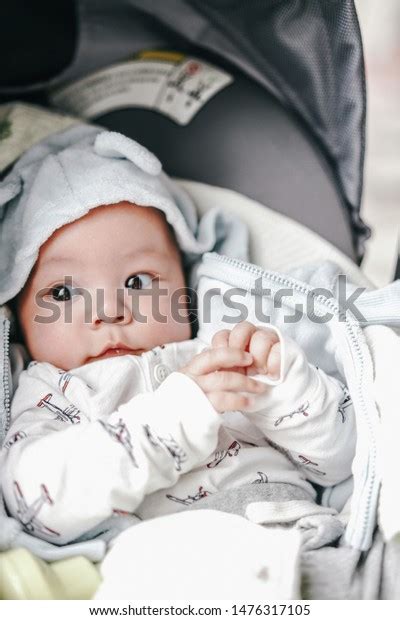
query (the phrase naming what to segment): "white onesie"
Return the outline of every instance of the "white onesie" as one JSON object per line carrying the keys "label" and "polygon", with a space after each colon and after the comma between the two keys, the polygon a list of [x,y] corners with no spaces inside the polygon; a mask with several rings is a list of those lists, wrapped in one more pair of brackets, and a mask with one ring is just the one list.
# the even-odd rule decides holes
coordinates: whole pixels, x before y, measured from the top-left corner
{"label": "white onesie", "polygon": [[[266,484],[273,482],[293,484],[307,491],[315,498],[315,490],[306,479],[323,486],[333,485],[350,477],[356,437],[354,412],[346,387],[308,363],[303,352],[295,342],[285,338],[282,342],[282,372],[278,385],[269,385],[265,393],[256,396],[252,413],[230,412],[218,414],[198,385],[178,370],[206,346],[198,339],[163,345],[139,356],[129,355],[100,360],[66,372],[49,363],[33,362],[21,373],[11,408],[11,423],[0,458],[3,491],[8,511],[23,523],[26,529],[37,536],[58,544],[70,542],[113,515],[134,514],[143,519],[178,511],[211,494],[252,483]],[[267,378],[257,374],[257,379],[270,383]]]}

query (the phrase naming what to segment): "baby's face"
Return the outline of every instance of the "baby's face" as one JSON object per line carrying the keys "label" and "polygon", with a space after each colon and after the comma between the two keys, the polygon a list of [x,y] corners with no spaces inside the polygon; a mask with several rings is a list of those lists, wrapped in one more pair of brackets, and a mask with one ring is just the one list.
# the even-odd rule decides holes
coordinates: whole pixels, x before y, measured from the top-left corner
{"label": "baby's face", "polygon": [[[186,310],[176,310],[177,300],[171,297],[179,288],[182,292],[178,307],[183,307],[185,281],[178,249],[163,214],[157,209],[123,203],[95,208],[82,218],[59,229],[41,248],[37,262],[18,300],[18,314],[26,345],[32,358],[38,361],[47,361],[64,370],[69,370],[108,356],[139,354],[161,344],[189,339],[191,331]],[[165,291],[156,295],[155,284]]]}

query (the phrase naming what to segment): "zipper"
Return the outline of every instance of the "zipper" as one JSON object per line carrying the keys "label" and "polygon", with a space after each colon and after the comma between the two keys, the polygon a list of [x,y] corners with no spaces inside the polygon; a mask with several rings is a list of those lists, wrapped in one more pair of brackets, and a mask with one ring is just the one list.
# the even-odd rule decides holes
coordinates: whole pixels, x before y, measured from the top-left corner
{"label": "zipper", "polygon": [[[364,357],[357,337],[362,334],[361,328],[355,318],[349,319],[336,300],[328,299],[321,295],[313,295],[312,289],[306,284],[275,272],[264,270],[260,267],[243,261],[214,253],[205,253],[203,259],[203,266],[207,263],[219,263],[245,272],[252,276],[264,277],[278,285],[288,287],[304,295],[312,294],[316,301],[330,310],[345,326],[346,333],[352,345],[350,351],[357,382],[358,402],[368,430],[369,441],[368,462],[365,479],[359,495],[359,501],[356,513],[352,520],[356,524],[362,520],[361,547],[363,551],[370,547],[368,529],[371,529],[372,518],[372,501],[377,481],[376,469],[377,455],[377,439],[374,432],[373,425],[364,396],[363,390],[365,371]],[[360,538],[356,531],[348,541],[350,545],[353,538]],[[221,279],[221,270],[217,270],[216,278]],[[203,270],[200,266],[198,276],[202,276]],[[352,530],[358,529],[354,525]],[[354,545],[358,547],[357,540]],[[238,286],[237,281],[233,285]],[[249,287],[243,286],[244,290]]]}
{"label": "zipper", "polygon": [[7,319],[3,319],[3,338],[4,343],[3,372],[4,406],[6,415],[5,432],[6,434],[11,424],[11,412],[10,408],[11,392],[9,381],[10,364],[9,360],[10,342],[9,343],[10,335],[10,321]]}

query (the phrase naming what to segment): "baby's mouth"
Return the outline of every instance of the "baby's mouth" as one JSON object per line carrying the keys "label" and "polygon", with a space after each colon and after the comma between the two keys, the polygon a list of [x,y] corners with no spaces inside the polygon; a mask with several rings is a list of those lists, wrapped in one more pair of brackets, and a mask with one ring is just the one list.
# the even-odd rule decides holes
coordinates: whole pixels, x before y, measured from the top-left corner
{"label": "baby's mouth", "polygon": [[93,357],[89,357],[86,362],[87,363],[91,362],[96,361],[110,357],[114,357],[126,355],[141,355],[144,351],[144,349],[132,349],[125,347],[118,346],[112,347],[107,349],[97,356]]}

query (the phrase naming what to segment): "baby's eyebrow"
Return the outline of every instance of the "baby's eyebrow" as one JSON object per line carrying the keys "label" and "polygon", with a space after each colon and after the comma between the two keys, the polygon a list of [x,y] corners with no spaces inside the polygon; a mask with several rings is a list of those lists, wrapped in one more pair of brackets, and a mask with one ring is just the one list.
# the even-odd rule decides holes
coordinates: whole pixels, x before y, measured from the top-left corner
{"label": "baby's eyebrow", "polygon": [[73,265],[81,264],[81,260],[77,257],[55,256],[44,259],[41,265],[41,269],[56,266],[67,263],[69,265]]}
{"label": "baby's eyebrow", "polygon": [[80,262],[80,258],[76,257],[58,256],[54,256],[48,258],[43,261],[42,265],[50,264],[53,263],[66,262],[73,263],[71,262],[78,263]]}
{"label": "baby's eyebrow", "polygon": [[136,248],[134,249],[130,249],[126,252],[121,255],[121,258],[133,258],[142,257],[155,256],[159,257],[165,254],[157,248]]}
{"label": "baby's eyebrow", "polygon": [[[156,248],[131,248],[119,256],[122,259],[130,258],[134,258],[153,257],[160,257],[165,256],[163,252]],[[68,263],[68,265],[80,265],[81,261],[79,257],[75,256],[61,256],[51,256],[43,260],[41,267],[50,267],[54,265],[57,266],[64,263]]]}

